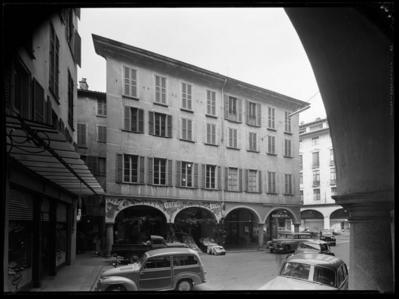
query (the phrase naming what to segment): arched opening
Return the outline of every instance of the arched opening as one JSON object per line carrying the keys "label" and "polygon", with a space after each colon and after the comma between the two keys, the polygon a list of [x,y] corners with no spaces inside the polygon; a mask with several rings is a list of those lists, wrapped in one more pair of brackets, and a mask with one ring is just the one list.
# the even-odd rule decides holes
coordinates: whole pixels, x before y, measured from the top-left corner
{"label": "arched opening", "polygon": [[316,210],[305,210],[301,212],[301,228],[313,232],[320,232],[324,227],[324,217],[322,213]]}
{"label": "arched opening", "polygon": [[174,234],[177,240],[178,241],[186,243],[190,247],[194,249],[204,251],[202,239],[206,238],[210,238],[214,239],[217,238],[216,230],[217,226],[217,220],[215,215],[210,211],[206,209],[199,207],[190,207],[180,211],[176,216],[174,220]]}
{"label": "arched opening", "polygon": [[283,231],[293,231],[293,227],[294,219],[295,219],[291,212],[286,209],[277,209],[273,211],[272,211],[266,220],[266,232],[267,240],[271,240],[278,237],[278,232]]}
{"label": "arched opening", "polygon": [[147,241],[150,235],[159,235],[165,237],[166,239],[167,229],[166,217],[162,212],[155,208],[143,205],[139,205],[135,206],[129,207],[119,212],[115,219],[114,230],[114,244],[123,243],[139,243]]}
{"label": "arched opening", "polygon": [[229,212],[224,219],[223,224],[226,235],[225,247],[229,249],[241,247],[245,247],[245,248],[257,246],[258,238],[258,218],[256,214],[251,210],[246,208],[238,208]]}
{"label": "arched opening", "polygon": [[349,229],[350,225],[348,221],[348,215],[347,211],[343,208],[336,210],[330,215],[330,228],[337,232],[349,232]]}

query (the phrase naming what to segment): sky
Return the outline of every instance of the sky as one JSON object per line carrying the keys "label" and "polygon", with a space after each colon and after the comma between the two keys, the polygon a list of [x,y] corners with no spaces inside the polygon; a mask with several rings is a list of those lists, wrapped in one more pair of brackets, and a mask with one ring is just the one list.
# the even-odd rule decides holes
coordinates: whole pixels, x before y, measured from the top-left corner
{"label": "sky", "polygon": [[310,103],[312,107],[300,113],[300,122],[309,122],[326,116],[323,104],[312,68],[298,36],[288,17],[282,8],[256,8],[82,8],[78,28],[82,41],[82,64],[78,71],[78,80],[86,78],[90,90],[106,92],[106,80],[105,59],[95,53],[91,34],[98,35],[150,51],[206,69],[236,79]]}

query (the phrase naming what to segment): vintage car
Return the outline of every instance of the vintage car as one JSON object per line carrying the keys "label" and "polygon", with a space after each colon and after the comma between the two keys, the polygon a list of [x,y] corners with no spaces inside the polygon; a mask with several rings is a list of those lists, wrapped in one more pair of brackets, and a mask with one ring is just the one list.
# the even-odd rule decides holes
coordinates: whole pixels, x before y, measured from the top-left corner
{"label": "vintage car", "polygon": [[203,265],[197,252],[188,248],[162,248],[145,252],[141,259],[136,263],[110,269],[102,273],[96,285],[95,291],[134,291],[149,290],[154,291],[169,290],[190,291],[194,286],[205,282],[205,273]]}
{"label": "vintage car", "polygon": [[282,265],[278,276],[265,284],[259,290],[348,290],[348,270],[344,261],[334,256],[324,254],[312,253],[306,253],[302,254],[293,255],[287,258]]}
{"label": "vintage car", "polygon": [[315,240],[312,239],[299,243],[297,249],[295,250],[295,254],[304,253],[318,253],[331,255],[335,255],[330,249],[329,245],[325,241],[319,240]]}
{"label": "vintage car", "polygon": [[265,247],[269,249],[271,253],[287,253],[294,252],[296,249],[299,243],[303,242],[301,241],[312,239],[312,234],[309,232],[279,232],[278,234],[278,238],[267,242]]}
{"label": "vintage car", "polygon": [[221,246],[216,244],[217,245],[214,245],[208,246],[207,251],[208,254],[213,255],[225,255],[226,253],[225,248]]}
{"label": "vintage car", "polygon": [[330,229],[323,229],[321,232],[320,236],[320,240],[326,241],[330,246],[336,246],[336,239],[334,235],[334,231]]}

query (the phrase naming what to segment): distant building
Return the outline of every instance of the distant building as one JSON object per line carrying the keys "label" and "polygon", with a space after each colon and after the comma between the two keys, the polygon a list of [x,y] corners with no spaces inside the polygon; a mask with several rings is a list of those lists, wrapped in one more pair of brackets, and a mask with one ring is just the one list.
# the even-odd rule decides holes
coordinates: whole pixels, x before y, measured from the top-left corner
{"label": "distant building", "polygon": [[300,125],[299,130],[300,143],[299,156],[301,172],[300,173],[300,185],[301,199],[303,203],[301,210],[301,223],[302,229],[308,228],[314,231],[318,231],[325,229],[343,230],[348,229],[349,225],[346,213],[343,208],[335,203],[331,196],[336,193],[336,187],[337,183],[333,149],[327,119],[318,119],[315,121]]}

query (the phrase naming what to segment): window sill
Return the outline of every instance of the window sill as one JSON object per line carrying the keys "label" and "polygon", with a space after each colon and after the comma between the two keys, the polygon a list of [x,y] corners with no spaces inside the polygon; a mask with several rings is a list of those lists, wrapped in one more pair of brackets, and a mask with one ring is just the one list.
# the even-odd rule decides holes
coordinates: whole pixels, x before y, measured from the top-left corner
{"label": "window sill", "polygon": [[257,191],[245,191],[245,193],[254,194],[260,194],[263,192]]}
{"label": "window sill", "polygon": [[121,131],[129,133],[142,134],[144,134],[144,132],[132,131],[124,129],[121,129]]}
{"label": "window sill", "polygon": [[192,187],[180,186],[176,186],[176,188],[185,189],[191,190],[198,189],[198,187]]}
{"label": "window sill", "polygon": [[277,156],[277,154],[271,153],[267,153],[267,155],[272,156]]}
{"label": "window sill", "polygon": [[180,108],[180,110],[185,112],[194,114],[194,111],[189,109],[184,108]]}
{"label": "window sill", "polygon": [[287,156],[285,155],[282,157],[292,159],[294,158],[291,156]]}
{"label": "window sill", "polygon": [[216,119],[219,118],[215,115],[207,114],[204,115],[207,117]]}
{"label": "window sill", "polygon": [[225,190],[225,192],[239,193],[242,193],[242,191],[230,190]]}
{"label": "window sill", "polygon": [[206,191],[220,191],[220,189],[214,188],[202,188]]}
{"label": "window sill", "polygon": [[290,132],[288,132],[284,131],[284,134],[289,135],[294,135]]}
{"label": "window sill", "polygon": [[88,149],[89,148],[85,145],[77,145],[78,148],[84,149]]}
{"label": "window sill", "polygon": [[248,126],[253,127],[259,128],[262,126],[260,125],[253,124],[249,123],[246,123]]}
{"label": "window sill", "polygon": [[178,140],[185,142],[191,143],[195,143],[195,141],[183,139],[181,138]]}
{"label": "window sill", "polygon": [[168,105],[162,103],[154,102],[153,103],[154,105],[163,106],[161,107],[166,107],[167,109]]}
{"label": "window sill", "polygon": [[96,117],[102,118],[106,118],[108,116],[104,115],[97,114]]}
{"label": "window sill", "polygon": [[173,137],[169,136],[162,136],[151,134],[150,135],[152,136],[162,138],[168,138],[169,139]]}
{"label": "window sill", "polygon": [[133,182],[121,182],[118,184],[133,185],[145,185],[145,183]]}
{"label": "window sill", "polygon": [[170,185],[163,185],[151,184],[147,184],[154,187],[174,187]]}
{"label": "window sill", "polygon": [[220,145],[215,144],[205,143],[204,144],[208,146],[218,147]]}
{"label": "window sill", "polygon": [[278,195],[278,193],[274,192],[266,192],[266,194],[271,195]]}
{"label": "window sill", "polygon": [[277,132],[277,130],[272,128],[267,128],[268,132],[269,131]]}
{"label": "window sill", "polygon": [[260,153],[260,151],[252,150],[248,149],[247,152]]}
{"label": "window sill", "polygon": [[122,98],[126,98],[131,99],[138,101],[139,101],[139,98],[127,95],[122,94]]}
{"label": "window sill", "polygon": [[233,123],[242,123],[242,121],[233,120],[228,118],[225,118],[225,120],[226,120]]}
{"label": "window sill", "polygon": [[226,146],[227,149],[236,150],[236,151],[240,151],[240,148],[237,148]]}

